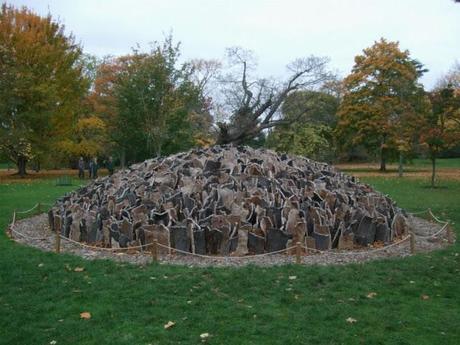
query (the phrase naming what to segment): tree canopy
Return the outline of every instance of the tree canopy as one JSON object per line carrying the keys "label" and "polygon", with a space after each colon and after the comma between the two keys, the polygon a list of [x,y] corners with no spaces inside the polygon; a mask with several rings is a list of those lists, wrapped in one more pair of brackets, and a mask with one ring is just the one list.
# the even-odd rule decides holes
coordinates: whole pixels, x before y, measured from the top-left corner
{"label": "tree canopy", "polygon": [[228,50],[228,59],[234,70],[221,79],[224,103],[222,109],[230,114],[227,121],[218,122],[219,130],[216,143],[223,144],[233,143],[240,144],[257,137],[264,130],[292,122],[296,118],[302,115],[302,111],[291,119],[280,118],[279,110],[286,98],[294,91],[304,89],[312,89],[321,85],[332,77],[327,70],[328,59],[312,56],[295,60],[287,66],[290,75],[284,82],[266,78],[258,78],[251,76],[251,72],[254,68],[252,53],[237,47]]}
{"label": "tree canopy", "polygon": [[411,127],[400,128],[404,124],[415,124],[421,117],[419,111],[423,110],[425,99],[423,87],[418,81],[425,71],[421,63],[410,57],[409,51],[400,51],[398,42],[391,42],[382,38],[371,47],[364,49],[363,54],[355,57],[355,63],[350,74],[344,79],[344,96],[338,112],[339,119],[336,133],[344,146],[362,144],[371,150],[380,151],[381,165],[381,171],[386,169],[385,162],[388,150],[393,149],[401,150],[408,146],[413,136],[406,131]]}
{"label": "tree canopy", "polygon": [[72,36],[65,35],[63,26],[52,19],[50,15],[42,18],[25,8],[19,9],[3,4],[0,13],[0,149],[18,166],[19,174],[24,175],[27,161],[34,157],[41,158],[53,149],[52,147],[59,139],[68,134],[73,116],[79,109],[79,105],[88,85],[82,74],[82,68],[78,61],[82,53]]}

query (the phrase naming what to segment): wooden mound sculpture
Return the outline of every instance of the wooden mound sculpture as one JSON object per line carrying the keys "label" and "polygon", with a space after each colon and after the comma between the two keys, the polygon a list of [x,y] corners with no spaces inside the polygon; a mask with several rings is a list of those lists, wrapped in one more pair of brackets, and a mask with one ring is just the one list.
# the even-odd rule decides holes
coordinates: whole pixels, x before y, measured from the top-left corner
{"label": "wooden mound sculpture", "polygon": [[[298,156],[281,155],[269,150],[230,146],[217,146],[206,149],[195,149],[163,158],[151,159],[108,177],[100,178],[86,186],[59,199],[49,213],[50,227],[64,236],[86,244],[111,248],[148,247],[156,239],[160,245],[202,255],[237,256],[266,253],[282,250],[298,242],[308,247],[320,250],[347,249],[388,244],[408,233],[408,225],[405,212],[390,199],[329,165]],[[160,253],[168,253],[167,249],[161,246]]]}

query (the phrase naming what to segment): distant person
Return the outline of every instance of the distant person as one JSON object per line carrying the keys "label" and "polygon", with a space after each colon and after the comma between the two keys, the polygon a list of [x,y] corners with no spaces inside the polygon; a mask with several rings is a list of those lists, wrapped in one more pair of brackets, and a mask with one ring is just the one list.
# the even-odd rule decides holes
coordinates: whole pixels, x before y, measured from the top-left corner
{"label": "distant person", "polygon": [[95,179],[98,177],[97,173],[98,167],[97,158],[95,157],[92,162],[92,178]]}
{"label": "distant person", "polygon": [[93,179],[93,164],[94,164],[92,159],[90,159],[88,166],[88,170],[90,180],[92,177]]}
{"label": "distant person", "polygon": [[109,156],[109,158],[106,165],[107,165],[108,173],[109,171],[109,176],[113,175],[114,171],[113,161],[112,156]]}
{"label": "distant person", "polygon": [[78,175],[80,179],[84,179],[84,169],[85,165],[84,162],[83,157],[80,157],[78,163]]}

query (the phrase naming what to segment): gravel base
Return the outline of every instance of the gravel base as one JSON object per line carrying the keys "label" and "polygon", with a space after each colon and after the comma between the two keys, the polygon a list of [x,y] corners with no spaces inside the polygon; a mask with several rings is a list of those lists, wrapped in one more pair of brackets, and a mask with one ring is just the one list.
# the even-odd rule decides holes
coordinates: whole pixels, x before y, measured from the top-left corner
{"label": "gravel base", "polygon": [[[325,253],[317,253],[301,256],[301,262],[305,265],[336,265],[361,262],[385,258],[410,256],[410,241],[408,240],[402,243],[384,250],[372,251],[374,248],[354,250],[353,252],[332,250]],[[251,264],[262,266],[271,266],[295,263],[295,255],[277,254],[252,257],[248,256],[242,257],[223,257],[207,258],[177,254],[169,256],[165,255],[159,258],[160,264],[175,264],[196,267],[216,266],[221,267],[236,267]],[[49,228],[46,214],[42,214],[16,222],[13,234],[13,240],[46,251],[55,251],[55,236]],[[89,260],[100,259],[108,259],[120,262],[128,262],[134,264],[143,265],[153,262],[149,252],[142,252],[134,250],[120,252],[89,249],[61,239],[61,251],[77,255]],[[443,224],[436,223],[420,218],[409,216],[410,225],[416,235],[416,252],[425,252],[443,248],[448,245],[446,230],[435,238],[426,238],[441,229]]]}

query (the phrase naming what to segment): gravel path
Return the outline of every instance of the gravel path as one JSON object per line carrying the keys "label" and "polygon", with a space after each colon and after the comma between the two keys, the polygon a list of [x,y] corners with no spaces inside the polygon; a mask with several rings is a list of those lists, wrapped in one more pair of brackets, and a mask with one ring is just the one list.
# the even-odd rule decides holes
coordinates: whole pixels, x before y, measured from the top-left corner
{"label": "gravel path", "polygon": [[[302,264],[309,265],[331,265],[363,262],[377,259],[410,256],[410,242],[408,240],[402,243],[384,250],[372,251],[379,248],[360,249],[352,252],[332,250],[328,252],[305,255],[301,257]],[[276,254],[253,257],[249,256],[243,257],[224,257],[206,258],[178,254],[170,256],[159,257],[160,264],[175,264],[193,267],[216,266],[242,266],[248,264],[267,266],[295,263],[295,256],[283,254]],[[46,213],[22,220],[17,221],[14,227],[13,237],[15,241],[47,251],[53,251],[55,244],[55,236],[49,228]],[[132,250],[125,252],[95,250],[67,242],[63,238],[60,251],[77,255],[89,260],[98,259],[109,259],[120,262],[126,262],[143,265],[151,262],[152,258],[149,253]],[[416,252],[426,252],[442,248],[448,245],[446,230],[434,238],[427,237],[439,231],[443,224],[435,223],[410,215],[409,219],[411,227],[416,235]]]}

